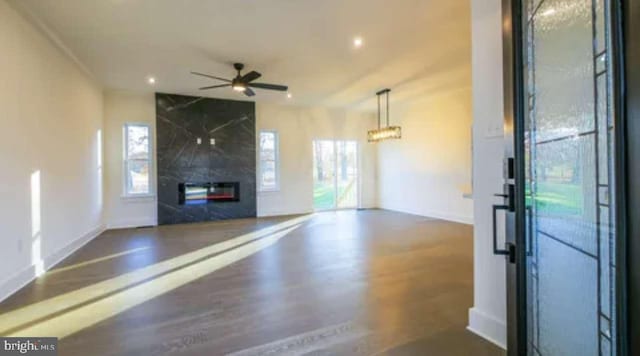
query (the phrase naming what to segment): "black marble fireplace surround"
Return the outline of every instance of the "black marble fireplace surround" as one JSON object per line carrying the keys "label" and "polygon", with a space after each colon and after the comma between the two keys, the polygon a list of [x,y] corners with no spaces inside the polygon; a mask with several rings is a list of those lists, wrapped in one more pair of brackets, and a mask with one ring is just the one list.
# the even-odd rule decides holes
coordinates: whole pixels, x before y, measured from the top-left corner
{"label": "black marble fireplace surround", "polygon": [[[156,93],[156,110],[158,189],[158,224],[169,224],[220,220],[256,216],[256,153],[255,104],[251,102],[226,100]],[[205,204],[180,204],[179,184],[190,183],[199,184],[205,182],[238,182],[240,201],[212,202]],[[211,144],[211,139],[215,139],[215,144]]]}

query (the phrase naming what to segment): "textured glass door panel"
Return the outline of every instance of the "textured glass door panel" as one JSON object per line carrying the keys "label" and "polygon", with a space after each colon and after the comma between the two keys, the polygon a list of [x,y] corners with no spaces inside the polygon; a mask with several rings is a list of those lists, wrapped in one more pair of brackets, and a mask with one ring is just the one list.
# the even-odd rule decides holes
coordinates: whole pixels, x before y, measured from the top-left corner
{"label": "textured glass door panel", "polygon": [[610,0],[522,0],[526,11],[524,32],[526,93],[525,142],[526,201],[527,209],[526,227],[527,235],[527,320],[528,352],[533,355],[615,355],[615,245],[613,168],[614,148],[611,72],[608,6]]}
{"label": "textured glass door panel", "polygon": [[591,0],[545,0],[539,7],[534,18],[535,23],[533,37],[535,49],[534,57],[537,137],[541,141],[578,134],[594,130],[593,61],[593,46]]}
{"label": "textured glass door panel", "polygon": [[542,355],[597,355],[598,335],[597,312],[597,260],[563,244],[547,236],[538,235],[540,268],[538,273],[539,283],[538,308],[539,330],[539,342],[538,349]]}
{"label": "textured glass door panel", "polygon": [[536,145],[537,153],[535,165],[537,175],[536,184],[535,209],[537,213],[538,230],[588,253],[593,255],[597,253],[596,202],[595,156],[594,135],[588,135]]}

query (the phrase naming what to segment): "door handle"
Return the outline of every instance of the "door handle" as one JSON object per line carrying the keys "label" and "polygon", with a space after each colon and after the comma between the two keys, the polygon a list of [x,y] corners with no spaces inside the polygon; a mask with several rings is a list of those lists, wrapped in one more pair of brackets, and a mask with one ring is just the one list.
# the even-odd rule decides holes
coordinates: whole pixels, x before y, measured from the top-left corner
{"label": "door handle", "polygon": [[497,240],[497,210],[508,210],[510,206],[504,205],[497,205],[493,205],[492,208],[493,231],[493,253],[496,255],[510,255],[510,251],[506,249],[498,249]]}

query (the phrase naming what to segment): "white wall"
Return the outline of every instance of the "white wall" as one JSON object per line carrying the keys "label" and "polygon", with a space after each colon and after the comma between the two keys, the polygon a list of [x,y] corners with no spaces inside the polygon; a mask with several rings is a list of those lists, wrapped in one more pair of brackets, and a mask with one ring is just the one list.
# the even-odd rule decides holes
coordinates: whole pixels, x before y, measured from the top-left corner
{"label": "white wall", "polygon": [[258,215],[263,216],[305,213],[313,211],[313,160],[312,141],[316,139],[328,139],[357,140],[359,148],[360,180],[360,208],[376,207],[376,146],[367,142],[366,132],[377,125],[373,114],[359,113],[336,109],[297,107],[258,103],[256,108],[257,122],[257,130],[275,130],[279,133],[280,143],[280,192],[258,192]]}
{"label": "white wall", "polygon": [[378,143],[379,206],[384,209],[388,209],[471,224],[473,220],[473,201],[463,198],[463,194],[471,190],[471,88],[465,88],[426,96],[406,104],[391,106],[391,123],[402,126],[402,140],[391,140]]}
{"label": "white wall", "polygon": [[[0,237],[2,241],[0,252],[0,299],[4,298],[34,277],[40,260],[46,269],[102,230],[102,177],[98,136],[102,126],[103,105],[101,88],[92,80],[42,32],[29,23],[3,0],[0,0],[0,125],[3,135],[0,145]],[[40,180],[31,181],[39,171]]]}
{"label": "white wall", "polygon": [[499,201],[492,195],[502,191],[502,162],[503,156],[502,121],[503,113],[501,0],[472,0],[472,38],[474,149],[474,185],[473,189],[475,218],[474,231],[474,306],[469,313],[469,329],[504,347],[506,343],[506,290],[504,257],[492,255],[492,229],[491,206]]}
{"label": "white wall", "polygon": [[[377,206],[376,197],[376,146],[366,142],[366,132],[375,125],[373,114],[361,114],[335,109],[313,108],[256,103],[256,128],[258,132],[262,129],[277,130],[280,138],[280,192],[258,192],[257,204],[258,216],[266,216],[307,213],[313,211],[313,170],[312,143],[313,139],[339,139],[358,140],[360,149],[361,195],[360,207],[369,208]],[[155,161],[155,99],[153,93],[144,94],[115,91],[108,91],[105,95],[105,200],[106,222],[110,228],[118,228],[151,225],[157,224],[157,214],[156,197],[140,198],[122,198],[122,159],[123,155],[122,128],[126,121],[149,123],[154,131],[153,157]],[[156,180],[156,162],[153,162],[153,173],[152,182]]]}
{"label": "white wall", "polygon": [[[157,199],[155,193],[156,172],[155,155],[155,125],[156,121],[155,106],[155,97],[153,93],[142,94],[117,91],[107,91],[105,95],[104,121],[105,139],[105,189],[106,195],[105,204],[105,216],[109,228],[116,228],[157,225]],[[152,127],[152,156],[154,160],[151,171],[152,190],[153,194],[148,197],[123,197],[123,127],[126,122],[145,123]]]}

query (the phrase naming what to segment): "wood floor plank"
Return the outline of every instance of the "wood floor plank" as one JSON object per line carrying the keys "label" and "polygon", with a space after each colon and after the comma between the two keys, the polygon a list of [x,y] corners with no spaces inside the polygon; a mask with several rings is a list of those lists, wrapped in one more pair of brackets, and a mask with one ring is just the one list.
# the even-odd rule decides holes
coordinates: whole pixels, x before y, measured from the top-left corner
{"label": "wood floor plank", "polygon": [[[94,354],[99,355],[385,355],[502,355],[503,351],[465,330],[468,312],[473,300],[473,243],[471,226],[380,210],[318,213],[288,231],[282,230],[301,216],[238,220],[221,222],[108,231],[65,260],[53,270],[0,304],[0,323],[5,315],[26,315],[38,305],[67,302],[60,313],[65,317],[81,310],[97,319],[76,330],[59,341],[60,355]],[[127,273],[135,276],[164,264],[171,267],[160,274],[109,293],[110,282]],[[269,232],[226,249],[217,249],[192,261],[184,257],[211,250],[215,244],[228,244],[236,237],[261,231]],[[84,306],[72,304],[68,296],[79,290],[90,290],[95,286],[107,286]],[[131,304],[117,313],[101,313],[100,304],[119,309],[121,303]],[[285,235],[269,244],[261,243],[278,231],[286,231]],[[234,262],[208,272],[207,266],[217,266],[228,258]],[[238,261],[229,258],[240,251],[247,251]],[[35,325],[59,315],[44,316],[43,320],[32,321]],[[174,284],[174,275],[184,279]],[[144,293],[153,290],[153,299]]]}

